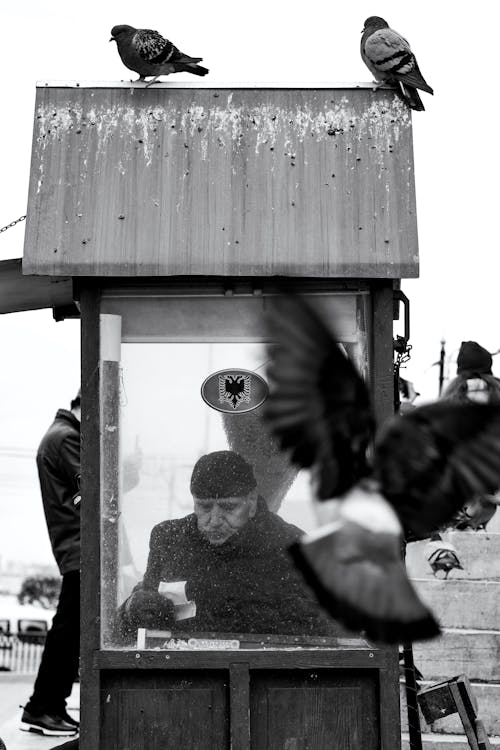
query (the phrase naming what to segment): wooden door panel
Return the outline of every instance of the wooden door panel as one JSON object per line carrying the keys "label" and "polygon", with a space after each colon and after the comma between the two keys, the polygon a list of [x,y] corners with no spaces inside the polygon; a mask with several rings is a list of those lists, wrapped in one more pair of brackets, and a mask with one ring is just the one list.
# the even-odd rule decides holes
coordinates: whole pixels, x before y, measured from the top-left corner
{"label": "wooden door panel", "polygon": [[353,676],[325,670],[311,672],[271,673],[253,674],[250,683],[251,750],[374,750],[379,747],[379,729],[377,720],[377,694],[375,676],[368,670]]}
{"label": "wooden door panel", "polygon": [[111,681],[111,685],[101,692],[102,720],[101,738],[103,750],[202,750],[224,750],[229,747],[227,692],[227,684],[222,675],[214,675],[207,679],[203,676],[160,674],[128,676],[128,685],[123,684],[121,679]]}

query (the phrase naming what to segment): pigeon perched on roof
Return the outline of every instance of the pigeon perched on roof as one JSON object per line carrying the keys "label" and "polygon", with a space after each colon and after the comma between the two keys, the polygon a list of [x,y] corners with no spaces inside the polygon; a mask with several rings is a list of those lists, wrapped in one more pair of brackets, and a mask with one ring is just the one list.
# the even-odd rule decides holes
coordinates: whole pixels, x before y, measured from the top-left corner
{"label": "pigeon perched on roof", "polygon": [[377,81],[386,82],[395,86],[402,97],[412,109],[419,110],[425,109],[418,93],[417,88],[432,94],[434,90],[427,84],[420,71],[415,56],[412,52],[407,40],[391,28],[385,20],[377,16],[371,16],[365,22],[362,33],[361,46],[361,57],[374,76]]}
{"label": "pigeon perched on roof", "polygon": [[208,69],[198,64],[203,58],[194,58],[184,54],[171,42],[163,37],[159,32],[149,29],[137,29],[128,25],[117,25],[112,28],[110,41],[116,41],[119,54],[125,66],[131,70],[139,74],[139,81],[145,81],[146,77],[153,76],[152,80],[148,82],[147,86],[153,84],[160,76],[178,72],[188,72],[202,77],[208,73]]}
{"label": "pigeon perched on roof", "polygon": [[364,631],[368,638],[386,643],[403,642],[434,637],[440,628],[429,609],[423,604],[408,578],[402,555],[403,538],[423,539],[449,521],[457,510],[477,492],[493,492],[500,484],[500,405],[440,402],[416,408],[404,416],[393,417],[376,433],[368,388],[339,344],[330,316],[328,322],[308,303],[296,296],[279,296],[270,308],[269,331],[269,355],[268,376],[271,391],[264,407],[269,426],[284,450],[289,449],[292,462],[311,470],[320,527],[297,542],[290,551],[296,564],[326,610],[351,630]]}
{"label": "pigeon perched on roof", "polygon": [[424,552],[426,558],[431,566],[434,576],[441,572],[445,572],[443,578],[447,579],[449,572],[454,569],[464,569],[460,562],[456,548],[450,543],[443,540],[440,534],[437,533],[432,535],[431,540],[426,546]]}

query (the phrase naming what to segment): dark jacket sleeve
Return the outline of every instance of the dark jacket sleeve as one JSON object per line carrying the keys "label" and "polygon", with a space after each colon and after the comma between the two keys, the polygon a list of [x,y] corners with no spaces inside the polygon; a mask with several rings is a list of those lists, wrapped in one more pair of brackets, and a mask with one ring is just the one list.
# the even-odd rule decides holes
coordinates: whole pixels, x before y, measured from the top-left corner
{"label": "dark jacket sleeve", "polygon": [[143,580],[134,587],[130,595],[120,606],[117,611],[116,624],[116,633],[122,639],[128,639],[134,630],[129,620],[128,613],[130,601],[136,592],[147,589],[147,590],[158,591],[158,586],[161,579],[161,548],[162,529],[163,523],[153,527],[150,537],[149,553],[147,567]]}
{"label": "dark jacket sleeve", "polygon": [[150,537],[149,553],[147,566],[142,585],[144,589],[158,591],[158,587],[165,569],[166,557],[168,546],[168,539],[169,535],[166,527],[168,522],[156,525],[152,530]]}
{"label": "dark jacket sleeve", "polygon": [[76,432],[67,434],[61,442],[59,452],[59,462],[61,471],[67,480],[68,486],[73,487],[75,494],[78,490],[78,478],[80,474],[80,437]]}

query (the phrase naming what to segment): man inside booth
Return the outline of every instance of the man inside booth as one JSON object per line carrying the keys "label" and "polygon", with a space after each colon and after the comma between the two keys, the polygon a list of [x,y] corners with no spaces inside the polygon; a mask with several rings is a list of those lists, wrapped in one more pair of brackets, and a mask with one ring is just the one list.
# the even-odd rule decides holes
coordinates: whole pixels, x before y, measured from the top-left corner
{"label": "man inside booth", "polygon": [[290,560],[286,549],[304,533],[269,510],[264,499],[259,496],[252,467],[236,452],[225,450],[203,455],[194,466],[190,484],[195,511],[184,518],[163,521],[151,531],[149,557],[144,578],[118,610],[118,629],[125,638],[135,638],[138,628],[165,629],[190,633],[208,632],[330,636],[339,634],[339,627],[321,611]]}

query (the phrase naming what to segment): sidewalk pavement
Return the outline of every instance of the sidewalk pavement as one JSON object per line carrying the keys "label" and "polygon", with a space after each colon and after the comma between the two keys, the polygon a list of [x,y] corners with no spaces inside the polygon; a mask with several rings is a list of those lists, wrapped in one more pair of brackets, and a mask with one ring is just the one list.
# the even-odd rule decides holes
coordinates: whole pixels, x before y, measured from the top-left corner
{"label": "sidewalk pavement", "polygon": [[[35,675],[18,674],[6,672],[0,672],[0,735],[6,746],[7,750],[47,750],[70,739],[62,737],[46,737],[34,733],[21,731],[19,727],[22,711],[20,707],[26,703],[32,691]],[[68,702],[68,711],[75,719],[79,720],[79,684],[75,683],[73,691]]]}

